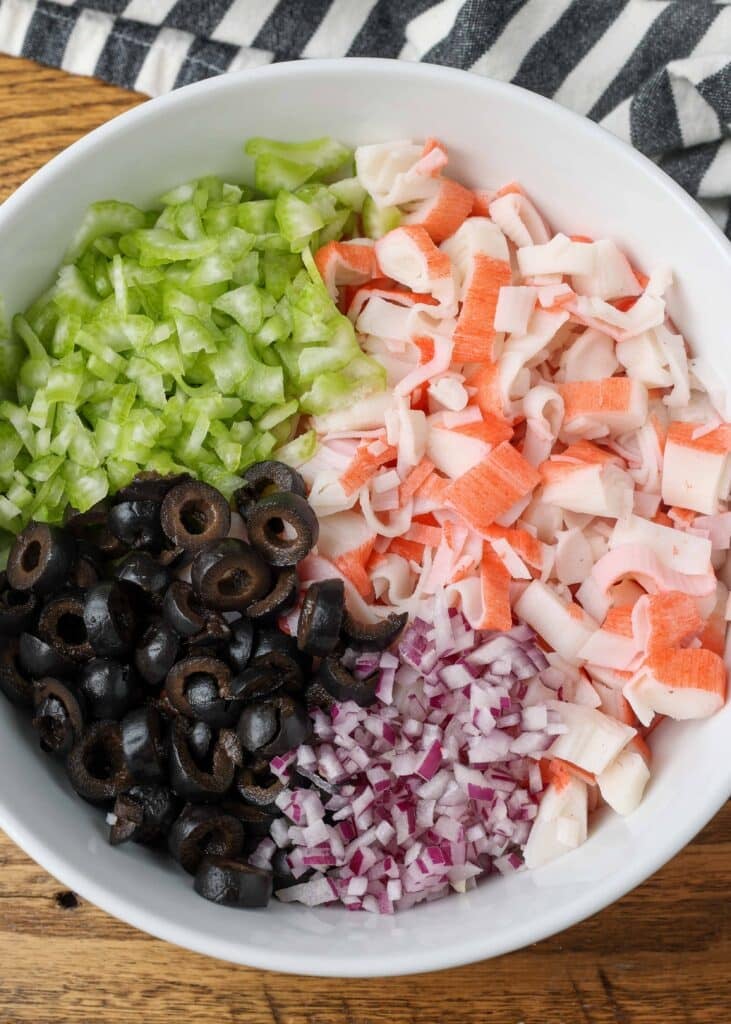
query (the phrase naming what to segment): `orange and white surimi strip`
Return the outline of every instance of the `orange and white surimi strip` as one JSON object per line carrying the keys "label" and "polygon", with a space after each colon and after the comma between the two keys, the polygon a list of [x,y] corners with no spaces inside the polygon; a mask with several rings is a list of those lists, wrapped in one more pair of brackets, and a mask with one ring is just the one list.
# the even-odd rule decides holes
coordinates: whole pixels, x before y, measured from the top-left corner
{"label": "orange and white surimi strip", "polygon": [[470,214],[473,203],[473,194],[463,186],[448,178],[440,178],[434,194],[412,205],[410,211],[404,218],[403,223],[410,225],[418,225],[424,228],[436,244],[450,238]]}
{"label": "orange and white surimi strip", "polygon": [[362,243],[331,241],[316,252],[314,259],[318,270],[331,296],[337,300],[338,287],[342,285],[362,284],[375,276],[377,268],[373,245]]}
{"label": "orange and white surimi strip", "polygon": [[371,196],[378,206],[393,206],[421,200],[433,195],[437,187],[435,180],[440,174],[447,161],[446,153],[441,146],[420,145],[407,141],[359,146],[355,151],[356,174],[361,184]]}
{"label": "orange and white surimi strip", "polygon": [[586,783],[566,772],[564,777],[549,784],[541,796],[538,812],[525,847],[524,856],[525,866],[530,869],[540,867],[582,844],[586,840],[588,828],[588,788]]}
{"label": "orange and white surimi strip", "polygon": [[390,277],[414,291],[431,294],[447,316],[454,309],[456,298],[456,286],[449,257],[436,246],[422,226],[401,226],[389,232],[375,243],[376,258],[382,271]]}
{"label": "orange and white surimi strip", "polygon": [[665,446],[662,476],[662,498],[666,504],[678,506],[708,515],[718,512],[720,502],[728,496],[731,479],[731,425],[725,424],[712,431],[701,436],[695,436],[699,424],[676,422],[670,425]]}
{"label": "orange and white surimi strip", "polygon": [[490,452],[483,461],[452,482],[446,493],[447,506],[455,510],[473,529],[479,533],[490,527],[502,514],[506,512],[520,500],[530,494],[540,481],[538,473],[509,442],[505,441]]}
{"label": "orange and white surimi strip", "polygon": [[656,713],[682,720],[708,717],[720,709],[726,701],[727,673],[722,657],[704,648],[660,649],[649,657],[622,691],[643,725],[649,725]]}
{"label": "orange and white surimi strip", "polygon": [[567,603],[560,598],[553,588],[539,580],[534,580],[528,586],[514,606],[515,613],[541,636],[551,648],[568,661],[574,664],[579,661],[579,652],[598,628],[598,623],[576,605]]}
{"label": "orange and white surimi strip", "polygon": [[559,385],[559,391],[564,401],[565,412],[562,432],[568,440],[582,437],[590,439],[610,435],[619,435],[638,428],[645,422],[648,412],[647,390],[640,382],[622,377],[612,377],[599,380],[572,381]]}
{"label": "orange and white surimi strip", "polygon": [[569,511],[589,515],[604,516],[616,519],[627,516],[632,511],[633,481],[627,473],[610,462],[599,464],[573,463],[550,459],[539,467],[543,485],[541,496],[543,501]]}
{"label": "orange and white surimi strip", "polygon": [[519,247],[549,243],[551,236],[543,219],[534,205],[523,193],[511,192],[495,198],[489,205],[489,214],[492,219],[515,245]]}

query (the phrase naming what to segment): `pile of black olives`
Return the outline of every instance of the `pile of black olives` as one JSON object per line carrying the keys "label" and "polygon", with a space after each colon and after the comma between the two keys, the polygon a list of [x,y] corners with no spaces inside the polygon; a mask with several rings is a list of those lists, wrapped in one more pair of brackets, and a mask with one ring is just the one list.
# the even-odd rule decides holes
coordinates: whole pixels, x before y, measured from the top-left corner
{"label": "pile of black olives", "polygon": [[[164,847],[195,879],[195,890],[209,900],[229,906],[266,906],[273,890],[294,884],[284,851],[277,852],[270,872],[246,861],[280,813],[275,802],[284,785],[270,770],[270,760],[308,741],[312,734],[309,710],[349,699],[366,706],[375,699],[376,678],[359,679],[340,661],[344,650],[384,650],[402,631],[406,617],[393,616],[375,626],[354,622],[345,608],[342,580],[314,582],[304,596],[296,639],[278,629],[277,619],[295,606],[300,595],[296,567],[318,541],[318,520],[306,500],[305,482],[293,469],[275,461],[250,466],[234,499],[246,527],[247,541],[231,536],[231,507],[220,491],[184,475],[139,474],[129,485],[83,514],[70,512],[63,527],[33,522],[16,538],[0,581],[0,689],[13,703],[30,709],[42,749],[63,759],[72,786],[82,798],[107,810],[112,845],[129,841]],[[316,778],[302,776],[297,785],[317,784]]]}

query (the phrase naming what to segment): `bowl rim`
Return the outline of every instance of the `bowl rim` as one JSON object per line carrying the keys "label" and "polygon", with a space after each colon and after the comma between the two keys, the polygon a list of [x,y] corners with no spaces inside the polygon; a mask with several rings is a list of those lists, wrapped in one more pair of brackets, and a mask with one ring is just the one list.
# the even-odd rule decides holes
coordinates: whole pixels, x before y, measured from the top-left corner
{"label": "bowl rim", "polygon": [[[324,977],[381,977],[419,973],[463,965],[516,950],[549,937],[607,907],[649,877],[683,848],[718,811],[731,794],[731,763],[726,772],[706,780],[706,789],[672,837],[643,857],[624,864],[607,883],[535,920],[508,928],[496,935],[487,930],[472,934],[447,948],[408,948],[398,954],[344,955],[327,961],[314,948],[311,954],[263,951],[244,937],[237,942],[200,934],[123,897],[89,877],[71,859],[58,854],[35,835],[32,828],[0,802],[0,828],[45,870],[91,903],[131,925],[182,948],[254,968]],[[541,95],[467,71],[435,65],[380,58],[339,58],[280,62],[212,77],[160,96],[113,117],[60,152],[23,183],[0,207],[0,231],[14,213],[52,183],[68,164],[91,153],[123,125],[128,126],[186,104],[193,95],[241,87],[261,78],[292,80],[300,76],[396,73],[407,83],[429,78],[490,94],[510,96],[513,102],[540,109],[569,128],[588,134],[620,160],[629,161],[698,223],[731,272],[731,243],[697,202],[648,158],[599,125]]]}

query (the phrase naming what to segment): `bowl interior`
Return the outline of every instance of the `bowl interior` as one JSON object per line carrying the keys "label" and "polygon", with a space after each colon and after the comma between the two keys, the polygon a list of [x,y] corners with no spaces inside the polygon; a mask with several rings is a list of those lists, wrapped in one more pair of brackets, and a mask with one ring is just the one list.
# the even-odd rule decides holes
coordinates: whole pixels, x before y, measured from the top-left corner
{"label": "bowl interior", "polygon": [[[435,135],[448,145],[451,174],[473,186],[492,187],[519,180],[553,224],[565,232],[616,238],[642,270],[670,264],[677,275],[669,297],[672,316],[693,345],[731,385],[731,359],[726,338],[731,315],[731,248],[695,204],[653,166],[590,123],[524,91],[440,68],[379,61],[330,61],[282,65],[200,83],[138,109],[101,128],[46,167],[0,209],[0,290],[11,313],[25,306],[49,281],[87,204],[95,199],[118,198],[146,204],[175,183],[212,172],[240,181],[250,171],[240,145],[252,134],[299,140],[329,134],[351,143]],[[246,964],[299,973],[347,975],[383,975],[435,969],[490,956],[536,941],[602,908],[651,873],[688,841],[728,796],[731,780],[727,751],[731,737],[731,706],[707,722],[665,725],[653,739],[654,775],[643,805],[629,818],[602,816],[584,847],[542,870],[488,881],[475,891],[424,906],[392,919],[323,908],[312,910],[275,903],[269,911],[238,913],[209,905],[194,894],[189,880],[165,859],[133,845],[114,850],[107,845],[104,815],[75,798],[58,766],[37,751],[28,726],[5,701],[0,701],[0,826],[59,879],[110,912],[161,937],[199,951]]]}

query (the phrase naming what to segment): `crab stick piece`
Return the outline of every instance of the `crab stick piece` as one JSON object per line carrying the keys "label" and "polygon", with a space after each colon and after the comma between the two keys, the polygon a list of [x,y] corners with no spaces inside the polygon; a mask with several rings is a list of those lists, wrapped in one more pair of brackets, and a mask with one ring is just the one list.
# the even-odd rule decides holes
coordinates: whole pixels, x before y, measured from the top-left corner
{"label": "crab stick piece", "polygon": [[512,625],[512,618],[510,596],[510,588],[511,574],[488,542],[483,547],[483,555],[480,569],[481,591],[483,606],[483,613],[479,628],[490,630],[509,630]]}
{"label": "crab stick piece", "polygon": [[559,433],[564,413],[563,400],[555,388],[544,383],[531,388],[523,400],[523,413],[527,420],[526,433],[522,449],[524,457],[536,468],[548,458]]}
{"label": "crab stick piece", "polygon": [[579,652],[579,657],[594,666],[620,671],[626,671],[636,666],[642,648],[634,636],[629,637],[601,627],[589,639]]}
{"label": "crab stick piece", "polygon": [[436,469],[453,479],[457,479],[480,464],[490,452],[490,445],[480,438],[473,438],[433,424],[429,424],[425,450],[426,456]]}
{"label": "crab stick piece", "polygon": [[[504,441],[491,451],[481,462],[453,481],[445,495],[447,504],[478,532],[482,532],[521,500],[529,496],[540,481],[538,473],[508,441]],[[427,445],[427,455],[434,460]]]}
{"label": "crab stick piece", "polygon": [[696,601],[687,594],[677,591],[668,591],[652,595],[645,595],[637,601],[632,611],[633,632],[639,648],[651,656],[664,649],[685,646],[703,632],[704,622],[698,610]]}
{"label": "crab stick piece", "polygon": [[731,424],[724,424],[701,436],[697,436],[698,423],[674,422],[669,427],[665,446],[662,476],[662,497],[665,504],[678,506],[708,515],[713,515],[719,511],[719,502],[727,497],[731,480]]}
{"label": "crab stick piece", "polygon": [[648,726],[656,713],[678,720],[705,718],[719,710],[726,701],[727,674],[723,659],[714,652],[701,648],[659,650],[652,654],[622,690],[643,725]]}
{"label": "crab stick piece", "polygon": [[701,575],[709,571],[712,547],[709,539],[670,527],[655,523],[633,514],[616,523],[609,540],[609,550],[628,545],[644,545],[654,553],[666,567],[678,573],[693,575]]}
{"label": "crab stick piece", "polygon": [[579,652],[598,628],[598,623],[574,603],[568,604],[548,585],[539,580],[533,580],[515,604],[514,608],[516,615],[530,625],[542,639],[561,656],[571,663],[576,663],[579,659]]}
{"label": "crab stick piece", "polygon": [[362,445],[357,449],[354,457],[340,478],[340,483],[346,496],[360,489],[371,480],[382,466],[396,459],[398,449],[387,444],[382,440],[377,440],[368,444]]}
{"label": "crab stick piece", "polygon": [[558,701],[549,701],[548,706],[559,715],[561,721],[568,727],[568,731],[558,736],[549,749],[548,755],[568,761],[587,772],[597,775],[604,771],[636,734],[636,730],[606,715],[595,708]]}
{"label": "crab stick piece", "polygon": [[655,282],[651,280],[645,290],[629,309],[620,309],[600,298],[577,295],[567,306],[575,319],[589,327],[594,327],[609,335],[617,342],[633,337],[662,324],[665,317],[665,304],[658,290],[665,282]]}
{"label": "crab stick piece", "polygon": [[422,353],[423,361],[400,381],[394,389],[394,394],[398,396],[407,396],[416,388],[442,373],[448,370],[453,356],[453,342],[448,338],[435,335],[433,337],[423,336],[415,336],[410,340]]}
{"label": "crab stick piece", "polygon": [[511,284],[512,273],[509,262],[496,260],[481,253],[476,253],[473,258],[471,271],[466,279],[462,304],[455,329],[453,358],[456,363],[479,362],[495,359],[496,330],[494,322],[499,294],[503,286]]}
{"label": "crab stick piece", "polygon": [[614,341],[607,335],[593,328],[588,328],[564,352],[561,359],[561,366],[564,382],[585,380],[595,380],[612,377],[618,367]]}
{"label": "crab stick piece", "polygon": [[436,246],[423,227],[405,225],[390,231],[375,243],[375,251],[379,266],[385,274],[414,291],[431,294],[441,307],[453,307],[456,299],[455,281],[449,256]]}
{"label": "crab stick piece", "polygon": [[562,310],[550,311],[536,308],[530,319],[526,332],[522,334],[513,334],[508,337],[499,360],[499,380],[500,392],[505,402],[514,397],[523,397],[529,389],[530,375],[526,368],[545,359],[547,355],[560,345],[562,338],[561,328],[568,322],[568,314]]}
{"label": "crab stick piece", "polygon": [[646,331],[633,337],[616,343],[616,356],[619,362],[625,369],[629,377],[639,380],[649,388],[666,388],[672,386],[673,380],[668,368],[665,354],[658,341],[655,331]]}
{"label": "crab stick piece", "polygon": [[355,149],[356,174],[361,184],[379,207],[398,205],[426,198],[434,193],[436,185],[434,180],[441,172],[447,161],[446,151],[440,146],[422,146],[407,140],[361,146]]}
{"label": "crab stick piece", "polygon": [[460,302],[464,299],[469,277],[472,272],[472,264],[475,255],[480,254],[499,262],[510,263],[510,254],[506,239],[499,227],[487,217],[469,217],[454,234],[441,245],[441,250],[448,256],[452,263]]}
{"label": "crab stick piece", "polygon": [[526,529],[519,527],[506,527],[494,524],[485,531],[485,538],[492,541],[502,540],[506,542],[518,555],[528,565],[539,571],[543,569],[546,559],[546,546],[535,536]]}
{"label": "crab stick piece", "polygon": [[559,532],[557,538],[554,551],[554,572],[557,579],[565,585],[579,584],[588,576],[595,559],[589,541],[582,530],[578,528],[574,528]]}
{"label": "crab stick piece", "polygon": [[470,214],[473,206],[473,195],[467,188],[448,178],[440,178],[435,193],[413,205],[412,209],[404,218],[403,223],[410,225],[418,225],[424,228],[435,243],[440,243],[454,234]]}
{"label": "crab stick piece", "polygon": [[527,868],[531,869],[543,866],[585,842],[588,829],[588,786],[565,770],[543,792],[537,813],[524,850],[524,861]]}
{"label": "crab stick piece", "polygon": [[519,192],[511,192],[495,198],[489,205],[489,212],[492,219],[515,245],[521,247],[548,243],[550,239],[549,231],[543,219],[534,205],[525,195]]}
{"label": "crab stick piece", "polygon": [[563,462],[556,460],[550,460],[541,465],[539,469],[543,483],[541,495],[543,501],[572,512],[596,516],[604,516],[616,519],[628,515],[633,507],[633,482],[630,475],[610,462],[589,464]]}
{"label": "crab stick piece", "polygon": [[612,809],[623,816],[630,815],[639,805],[650,777],[650,772],[646,759],[630,742],[597,777],[597,783],[601,796]]}
{"label": "crab stick piece", "polygon": [[575,292],[582,295],[597,297],[604,300],[609,300],[627,296],[638,296],[642,291],[642,286],[635,275],[628,260],[611,240],[603,239],[586,246],[591,250],[593,266],[588,273],[573,273],[572,284]]}
{"label": "crab stick piece", "polygon": [[527,329],[529,321],[537,300],[538,289],[531,286],[514,286],[508,285],[500,288],[494,318],[494,327],[497,332],[513,333],[524,333]]}
{"label": "crab stick piece", "polygon": [[338,287],[342,285],[356,285],[364,283],[376,275],[377,268],[373,246],[365,240],[357,242],[329,242],[315,253],[315,263],[331,297],[337,299]]}
{"label": "crab stick piece", "polygon": [[524,278],[557,274],[579,274],[590,275],[594,270],[595,262],[592,246],[572,241],[560,232],[545,244],[519,247],[517,251],[517,260],[520,273]]}
{"label": "crab stick piece", "polygon": [[582,437],[594,438],[609,435],[615,436],[640,428],[647,418],[648,410],[647,390],[640,382],[623,377],[610,377],[605,379],[572,381],[559,385],[559,391],[564,401],[565,410],[563,430],[567,438]]}
{"label": "crab stick piece", "polygon": [[707,573],[691,575],[678,572],[666,566],[654,551],[645,544],[626,544],[610,550],[595,563],[590,577],[596,585],[600,594],[607,595],[612,587],[627,576],[639,582],[644,589],[651,593],[670,590],[678,590],[696,597],[705,597],[716,591],[716,578],[710,563]]}

